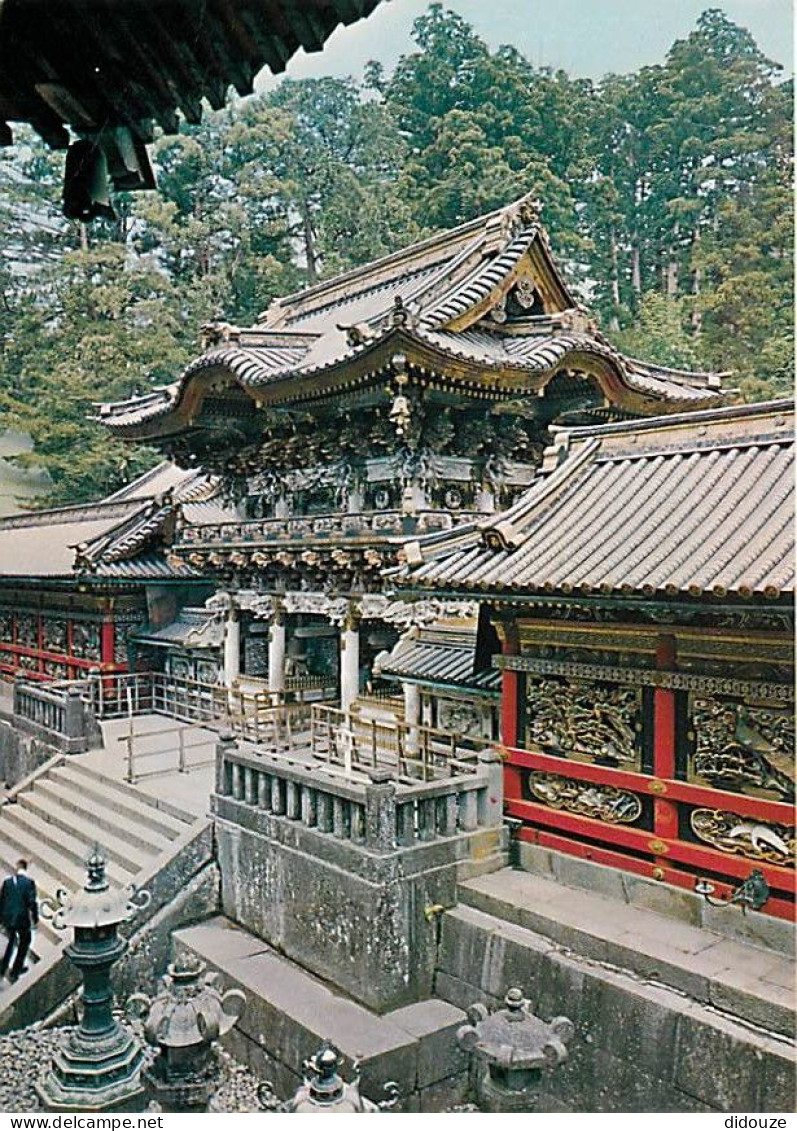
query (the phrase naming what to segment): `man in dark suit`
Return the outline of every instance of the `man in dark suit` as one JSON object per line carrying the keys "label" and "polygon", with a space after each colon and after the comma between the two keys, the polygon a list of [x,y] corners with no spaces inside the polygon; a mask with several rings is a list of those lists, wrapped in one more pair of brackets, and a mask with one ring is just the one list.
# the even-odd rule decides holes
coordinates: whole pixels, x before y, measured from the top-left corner
{"label": "man in dark suit", "polygon": [[31,944],[32,930],[38,923],[38,905],[35,882],[27,876],[27,861],[21,858],[17,863],[16,874],[5,879],[0,890],[0,923],[6,929],[8,936],[8,943],[0,965],[0,977],[6,976],[12,954],[16,945],[16,956],[8,976],[11,983],[16,982],[19,976],[26,968],[24,964]]}

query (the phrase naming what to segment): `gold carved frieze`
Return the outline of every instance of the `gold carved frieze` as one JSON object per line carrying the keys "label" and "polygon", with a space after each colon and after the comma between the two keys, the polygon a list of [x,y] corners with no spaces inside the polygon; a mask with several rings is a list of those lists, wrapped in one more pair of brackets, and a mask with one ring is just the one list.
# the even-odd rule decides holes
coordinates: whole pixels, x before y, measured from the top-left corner
{"label": "gold carved frieze", "polygon": [[527,681],[526,734],[528,745],[556,755],[628,768],[640,769],[642,722],[642,692],[640,688],[590,681],[547,678]]}
{"label": "gold carved frieze", "polygon": [[561,809],[608,823],[632,823],[638,819],[643,811],[640,799],[634,793],[607,785],[585,782],[539,771],[531,771],[528,776],[528,789],[533,798],[554,809]]}
{"label": "gold carved frieze", "polygon": [[691,753],[690,777],[728,791],[764,793],[786,801],[794,797],[795,746],[795,722],[793,708],[766,703],[762,705],[729,698],[692,694],[690,698],[690,732]]}
{"label": "gold carved frieze", "polygon": [[781,824],[760,822],[722,809],[696,808],[690,814],[690,825],[696,837],[722,852],[741,855],[751,859],[788,867],[794,867],[795,829]]}

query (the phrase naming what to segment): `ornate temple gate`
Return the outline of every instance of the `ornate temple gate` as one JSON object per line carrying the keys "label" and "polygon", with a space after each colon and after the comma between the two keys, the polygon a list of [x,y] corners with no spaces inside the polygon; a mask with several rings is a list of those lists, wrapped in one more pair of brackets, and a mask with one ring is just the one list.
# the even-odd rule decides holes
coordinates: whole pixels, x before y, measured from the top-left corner
{"label": "ornate temple gate", "polygon": [[[772,889],[764,911],[785,918],[792,917],[795,885],[793,783],[794,747],[794,692],[785,667],[791,646],[789,634],[725,632],[711,628],[675,629],[665,635],[640,626],[581,625],[539,621],[510,624],[501,658],[506,814],[521,821],[520,839],[694,890],[698,876],[710,879],[718,895],[726,897],[757,868]],[[748,680],[732,675],[734,667],[773,675],[772,681]]]}

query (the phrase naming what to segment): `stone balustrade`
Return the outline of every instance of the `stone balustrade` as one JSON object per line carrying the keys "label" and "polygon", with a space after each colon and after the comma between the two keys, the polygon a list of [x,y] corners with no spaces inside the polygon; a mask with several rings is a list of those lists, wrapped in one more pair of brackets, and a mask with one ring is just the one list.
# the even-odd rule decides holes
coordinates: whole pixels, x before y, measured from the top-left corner
{"label": "stone balustrade", "polygon": [[67,753],[82,753],[88,748],[89,732],[89,711],[81,685],[72,683],[62,687],[55,684],[40,685],[17,678],[14,684],[13,706],[14,722],[22,729],[41,737]]}
{"label": "stone balustrade", "polygon": [[488,748],[480,753],[473,772],[436,781],[414,784],[396,783],[387,769],[379,768],[350,776],[276,754],[242,750],[234,740],[221,740],[217,747],[216,796],[241,803],[380,854],[501,824],[501,764],[498,755]]}

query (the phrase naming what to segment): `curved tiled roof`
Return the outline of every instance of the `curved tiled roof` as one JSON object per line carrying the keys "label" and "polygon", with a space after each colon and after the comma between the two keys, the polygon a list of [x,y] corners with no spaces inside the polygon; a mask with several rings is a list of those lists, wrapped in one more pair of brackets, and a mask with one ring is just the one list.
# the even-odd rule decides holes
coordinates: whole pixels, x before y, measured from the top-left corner
{"label": "curved tiled roof", "polygon": [[[601,387],[609,402],[630,393],[629,411],[651,413],[657,403],[668,411],[721,399],[719,375],[683,373],[621,357],[592,325],[571,294],[549,252],[545,233],[529,200],[525,200],[303,292],[275,301],[258,326],[248,329],[217,327],[223,340],[190,364],[178,383],[129,401],[101,407],[100,419],[113,430],[131,438],[146,439],[190,428],[204,394],[200,377],[221,371],[230,383],[252,393],[253,399],[286,403],[307,395],[307,379],[336,375],[353,362],[363,369],[362,355],[374,350],[374,372],[389,363],[378,351],[396,336],[396,348],[407,353],[437,351],[443,371],[448,359],[475,364],[474,378],[504,372],[512,386],[505,389],[490,377],[489,396],[536,394],[572,357],[574,367],[600,363],[615,375]],[[548,314],[518,317],[513,325],[480,322],[492,303],[501,300],[521,270],[546,280]],[[185,406],[192,388],[198,389],[189,409]]]}
{"label": "curved tiled roof", "polygon": [[442,326],[460,316],[485,299],[496,289],[528,250],[539,229],[533,225],[511,240],[503,250],[493,258],[483,261],[461,282],[455,285],[444,297],[422,316],[421,325],[431,329]]}
{"label": "curved tiled roof", "polygon": [[556,430],[560,466],[540,479],[513,507],[494,519],[414,544],[398,582],[422,589],[488,592],[504,600],[541,593],[681,594],[775,598],[794,588],[794,409],[790,402],[775,402],[590,429]]}

